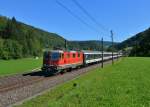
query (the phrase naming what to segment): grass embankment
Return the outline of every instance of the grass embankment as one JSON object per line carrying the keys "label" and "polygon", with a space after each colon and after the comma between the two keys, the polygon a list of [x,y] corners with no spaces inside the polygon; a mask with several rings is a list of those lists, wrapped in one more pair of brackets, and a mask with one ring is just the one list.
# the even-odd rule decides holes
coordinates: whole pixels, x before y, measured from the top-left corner
{"label": "grass embankment", "polygon": [[[113,66],[109,65],[102,70],[103,69],[96,69],[76,79],[66,83],[58,86],[52,90],[49,91],[44,94],[37,97],[20,105],[20,107],[79,107],[131,107],[149,107],[150,105],[150,58],[126,58],[114,64]],[[74,87],[73,85],[74,83],[78,84]]]}
{"label": "grass embankment", "polygon": [[42,58],[37,59],[33,58],[23,58],[25,59],[10,60],[0,60],[0,76],[3,76],[15,74],[19,73],[28,72],[33,69],[38,68],[36,67],[41,67],[42,63]]}

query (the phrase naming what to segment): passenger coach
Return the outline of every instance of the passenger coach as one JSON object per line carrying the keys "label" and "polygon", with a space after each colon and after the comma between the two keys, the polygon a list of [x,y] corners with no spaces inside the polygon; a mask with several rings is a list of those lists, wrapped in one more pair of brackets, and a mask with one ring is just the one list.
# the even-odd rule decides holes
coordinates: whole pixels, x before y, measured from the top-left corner
{"label": "passenger coach", "polygon": [[[100,62],[102,61],[102,52],[98,51],[83,51],[84,57],[83,61],[84,59],[84,64],[90,64]],[[108,60],[112,58],[112,52],[103,52],[103,60]],[[113,53],[113,57],[116,58],[118,57],[118,53],[114,52],[116,53]]]}

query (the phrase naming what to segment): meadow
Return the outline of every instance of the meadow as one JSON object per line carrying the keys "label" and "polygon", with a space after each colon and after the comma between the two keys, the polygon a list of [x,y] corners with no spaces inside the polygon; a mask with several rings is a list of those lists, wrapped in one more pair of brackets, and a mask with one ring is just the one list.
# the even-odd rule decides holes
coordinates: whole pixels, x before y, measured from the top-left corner
{"label": "meadow", "polygon": [[25,102],[21,105],[18,106],[21,107],[149,107],[150,105],[150,67],[149,69],[150,63],[150,58],[128,57],[130,58],[123,58],[117,62],[116,61],[114,65],[108,65],[103,68],[105,69],[97,68],[90,72],[75,79],[60,85],[48,91],[42,95],[38,96],[37,97]]}
{"label": "meadow", "polygon": [[33,58],[23,58],[25,59],[10,60],[0,60],[0,76],[3,76],[16,74],[21,73],[28,72],[34,69],[42,66],[42,58],[37,59]]}

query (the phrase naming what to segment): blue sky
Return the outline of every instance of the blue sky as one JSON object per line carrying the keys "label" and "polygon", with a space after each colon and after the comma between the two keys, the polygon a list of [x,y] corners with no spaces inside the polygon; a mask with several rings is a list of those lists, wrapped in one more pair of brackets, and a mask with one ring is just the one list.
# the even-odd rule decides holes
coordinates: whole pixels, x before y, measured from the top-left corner
{"label": "blue sky", "polygon": [[[92,26],[100,32],[96,32],[86,26],[66,11],[66,10],[56,3],[56,0],[0,0],[0,14],[4,16],[10,17],[15,16],[17,20],[21,21],[27,24],[43,29],[47,31],[52,32],[59,34],[65,38],[69,40],[95,40],[99,39],[103,36],[105,41],[106,40],[110,41],[110,33],[109,31],[105,31],[96,25],[70,0],[58,0],[60,1],[86,22]],[[119,42],[124,40],[139,32],[144,30],[150,27],[150,13],[149,15],[150,7],[150,0],[77,0],[97,21],[106,27],[106,28],[111,29],[114,31],[114,40]]]}

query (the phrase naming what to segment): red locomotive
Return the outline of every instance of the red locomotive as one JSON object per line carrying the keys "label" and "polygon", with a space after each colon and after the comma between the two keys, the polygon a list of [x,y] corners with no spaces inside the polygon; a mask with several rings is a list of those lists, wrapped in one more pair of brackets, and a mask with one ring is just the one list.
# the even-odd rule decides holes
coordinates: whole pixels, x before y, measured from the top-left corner
{"label": "red locomotive", "polygon": [[58,50],[54,50],[52,51],[48,51],[44,52],[43,65],[42,69],[43,71],[47,71],[51,73],[63,72],[61,71],[65,70],[72,70],[70,69],[78,67],[82,65],[83,65],[83,52],[73,51],[66,51]]}

